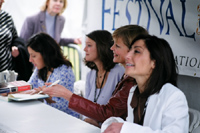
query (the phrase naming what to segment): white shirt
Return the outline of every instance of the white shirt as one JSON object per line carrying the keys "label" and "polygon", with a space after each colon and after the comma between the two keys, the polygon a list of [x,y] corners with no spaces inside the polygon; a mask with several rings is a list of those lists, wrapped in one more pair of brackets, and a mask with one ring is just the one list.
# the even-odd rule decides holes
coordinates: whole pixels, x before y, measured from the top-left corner
{"label": "white shirt", "polygon": [[127,106],[128,104],[128,116],[125,123],[121,118],[112,117],[106,120],[103,124],[101,129],[102,133],[112,122],[122,122],[124,123],[120,132],[121,133],[131,133],[129,132],[145,133],[188,133],[189,121],[188,106],[186,98],[184,94],[177,88],[171,84],[168,83],[164,85],[163,86],[158,94],[155,94],[151,95],[148,99],[148,104],[146,110],[146,114],[145,114],[143,126],[133,123],[134,118],[133,114],[133,110],[130,104],[136,86],[132,87],[130,91]]}

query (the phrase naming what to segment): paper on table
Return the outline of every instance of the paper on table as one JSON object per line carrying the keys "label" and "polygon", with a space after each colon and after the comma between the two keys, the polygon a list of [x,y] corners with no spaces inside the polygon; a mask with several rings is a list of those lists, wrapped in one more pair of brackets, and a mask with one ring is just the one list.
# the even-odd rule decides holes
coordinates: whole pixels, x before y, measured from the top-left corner
{"label": "paper on table", "polygon": [[49,97],[46,93],[45,95],[41,94],[33,94],[35,95],[27,94],[9,94],[8,97],[8,99],[11,99],[17,101],[31,100],[36,99],[48,98]]}

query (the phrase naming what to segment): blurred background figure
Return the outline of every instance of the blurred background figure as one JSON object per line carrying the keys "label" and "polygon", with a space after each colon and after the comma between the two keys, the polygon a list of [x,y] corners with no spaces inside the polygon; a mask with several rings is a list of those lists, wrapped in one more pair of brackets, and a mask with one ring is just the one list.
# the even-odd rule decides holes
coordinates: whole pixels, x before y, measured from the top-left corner
{"label": "blurred background figure", "polygon": [[63,13],[67,6],[67,0],[46,0],[44,4],[41,8],[41,11],[38,13],[32,16],[26,18],[21,30],[20,37],[23,38],[26,43],[28,39],[33,35],[40,32],[44,32],[48,34],[57,41],[60,45],[65,46],[70,43],[81,44],[81,39],[79,38],[74,38],[76,39],[70,38],[61,38],[61,34],[63,30],[65,22],[65,18],[61,15]]}
{"label": "blurred background figure", "polygon": [[[74,74],[72,70],[72,66],[71,62],[64,57],[61,51],[60,47],[52,37],[45,33],[38,33],[30,38],[27,46],[30,57],[29,61],[33,63],[35,67],[35,69],[31,77],[28,82],[33,85],[34,90],[31,90],[30,93],[34,91],[39,87],[44,85],[45,83],[50,82],[52,83],[56,81],[56,80],[60,80],[59,84],[65,86],[69,91],[74,92],[73,88],[75,79]],[[44,100],[45,103],[62,111],[78,118],[79,118],[79,114],[72,110],[68,108],[68,101],[63,98],[59,97],[51,97],[49,98]]]}
{"label": "blurred background figure", "polygon": [[28,62],[29,55],[28,54],[26,47],[25,48],[23,39],[19,38],[11,16],[6,12],[2,10],[1,9],[2,5],[4,2],[4,0],[0,0],[0,43],[0,72],[1,72],[5,70],[15,70],[18,74],[17,80],[23,80],[27,81],[29,79],[32,72],[32,64]]}

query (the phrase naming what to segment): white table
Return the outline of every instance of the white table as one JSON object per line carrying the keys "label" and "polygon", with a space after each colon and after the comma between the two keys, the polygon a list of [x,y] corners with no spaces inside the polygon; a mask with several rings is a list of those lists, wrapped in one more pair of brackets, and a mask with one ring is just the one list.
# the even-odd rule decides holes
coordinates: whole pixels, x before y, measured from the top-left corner
{"label": "white table", "polygon": [[11,102],[1,101],[0,99],[0,131],[6,128],[6,133],[14,132],[19,133],[100,133],[100,129],[81,120],[67,114],[52,107],[41,102],[36,100],[32,101],[20,102]]}

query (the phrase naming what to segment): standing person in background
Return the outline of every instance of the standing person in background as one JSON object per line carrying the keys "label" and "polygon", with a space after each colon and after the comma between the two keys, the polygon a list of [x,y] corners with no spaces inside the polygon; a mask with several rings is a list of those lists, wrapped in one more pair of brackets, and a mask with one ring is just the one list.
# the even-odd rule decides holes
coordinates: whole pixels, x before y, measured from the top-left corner
{"label": "standing person in background", "polygon": [[[95,103],[101,104],[102,105],[107,103],[112,95],[113,91],[114,91],[115,87],[120,80],[125,71],[123,67],[113,62],[113,53],[111,49],[110,51],[110,47],[113,45],[113,41],[111,33],[105,30],[96,30],[86,35],[86,45],[84,49],[85,53],[85,64],[91,69],[88,73],[86,78],[85,93],[85,98]],[[84,117],[83,118],[84,120],[89,122],[92,119]]]}
{"label": "standing person in background", "polygon": [[65,22],[65,18],[62,16],[60,15],[63,13],[67,6],[67,0],[46,0],[45,4],[42,7],[40,12],[35,15],[26,18],[26,19],[22,27],[20,37],[23,38],[27,43],[27,40],[33,35],[42,32],[44,32],[48,34],[57,41],[60,45],[65,46],[70,43],[81,44],[81,42],[80,38],[73,39],[71,38],[61,38],[61,34],[63,30]]}
{"label": "standing person in background", "polygon": [[[62,97],[69,101],[69,108],[70,108],[86,116],[91,118],[92,121],[88,122],[94,125],[98,125],[97,121],[98,122],[102,122],[106,120],[108,118],[112,116],[116,116],[120,117],[124,120],[127,116],[127,102],[129,91],[136,83],[134,79],[128,76],[124,75],[123,75],[111,97],[107,104],[101,105],[93,102],[89,100],[72,93],[69,91],[64,87],[60,85],[56,85],[52,87],[46,88],[45,86],[40,89],[42,89],[44,93],[48,94],[51,96],[57,96]],[[125,57],[129,50],[129,47],[132,41],[137,35],[144,34],[148,34],[148,32],[144,28],[137,25],[125,25],[115,30],[112,36],[113,36],[114,42],[113,46],[110,48],[112,49],[114,58],[113,57],[113,62],[118,63],[119,63],[125,67]]]}
{"label": "standing person in background", "polygon": [[14,25],[14,23],[11,16],[6,12],[2,10],[1,9],[2,5],[4,2],[4,0],[0,0],[0,72],[4,71],[5,70],[15,70],[18,74],[17,80],[23,80],[27,81],[29,79],[32,72],[32,64],[28,62],[28,60],[29,56],[26,48],[25,48],[23,40],[18,37],[16,29]]}
{"label": "standing person in background", "polygon": [[173,53],[171,48],[167,41],[163,39],[148,35],[149,36],[139,36],[131,43],[130,50],[126,57],[126,69],[125,73],[135,79],[138,84],[132,87],[129,93],[128,102],[127,104],[128,108],[128,116],[124,122],[121,118],[112,117],[108,119],[103,123],[102,128],[102,132],[107,133],[131,133],[135,132],[140,133],[188,133],[189,123],[188,104],[185,96],[183,92],[176,87],[177,83],[177,67],[175,62]]}
{"label": "standing person in background", "polygon": [[[59,84],[64,86],[71,92],[73,92],[73,87],[75,80],[74,74],[72,70],[72,66],[71,62],[64,57],[61,51],[60,47],[52,37],[45,33],[40,33],[31,37],[28,42],[27,48],[30,55],[30,57],[29,61],[33,63],[35,67],[35,69],[31,77],[28,82],[33,85],[33,88],[37,88],[44,85],[44,83],[49,82],[55,82],[56,80],[60,80]],[[63,98],[59,97],[52,97],[52,101],[48,102],[49,98],[44,100],[45,103],[62,111],[66,113],[76,117],[79,118],[79,114],[72,110],[68,108],[68,101]],[[32,91],[25,92],[27,93],[31,93],[35,90],[30,90]]]}

